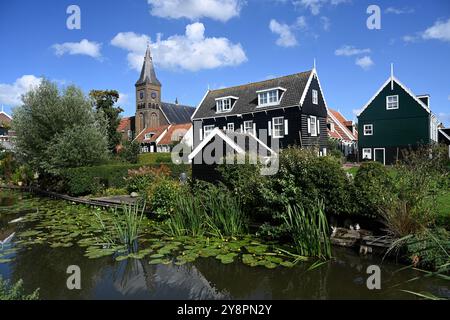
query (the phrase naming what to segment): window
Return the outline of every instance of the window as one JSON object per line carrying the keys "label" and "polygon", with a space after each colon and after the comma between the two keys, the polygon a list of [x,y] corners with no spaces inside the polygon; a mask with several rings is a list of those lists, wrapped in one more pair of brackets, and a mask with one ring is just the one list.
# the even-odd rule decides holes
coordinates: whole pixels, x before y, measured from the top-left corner
{"label": "window", "polygon": [[312,103],[316,105],[318,105],[318,91],[313,89],[312,92]]}
{"label": "window", "polygon": [[317,118],[315,116],[311,116],[309,119],[309,124],[310,128],[309,133],[310,131],[311,136],[317,136]]}
{"label": "window", "polygon": [[149,133],[145,134],[145,140],[149,140],[153,137],[155,133],[151,132],[153,133]]}
{"label": "window", "polygon": [[208,126],[204,126],[203,132],[204,138],[207,138],[211,132],[215,129],[215,126],[213,125],[206,125]]}
{"label": "window", "polygon": [[231,97],[227,97],[216,99],[216,112],[218,113],[222,113],[231,111],[233,107],[234,102],[238,99],[237,97],[233,97],[229,96]]}
{"label": "window", "polygon": [[129,140],[132,140],[133,134],[132,130],[128,130],[127,135]]}
{"label": "window", "polygon": [[386,109],[389,110],[394,110],[399,108],[399,96],[397,95],[393,95],[395,96],[387,96],[386,101]]}
{"label": "window", "polygon": [[232,132],[234,132],[235,128],[234,130],[234,123],[228,123],[227,126],[227,131]]}
{"label": "window", "polygon": [[280,92],[282,92],[286,90],[281,88],[275,88],[277,89],[272,89],[268,90],[258,91],[258,106],[270,106],[279,104],[280,100],[281,100],[281,96]]}
{"label": "window", "polygon": [[362,159],[365,160],[371,160],[372,158],[372,153],[370,148],[364,148],[362,151]]}
{"label": "window", "polygon": [[139,94],[140,100],[143,100],[144,98],[144,92],[142,91],[141,90]]}
{"label": "window", "polygon": [[369,125],[364,125],[364,136],[372,136],[373,134],[373,125],[371,124],[367,124]]}
{"label": "window", "polygon": [[278,118],[273,118],[272,124],[273,126],[273,137],[276,138],[280,138],[284,137],[285,130],[284,125],[284,117],[276,117]]}
{"label": "window", "polygon": [[244,124],[244,133],[248,133],[255,134],[255,132],[253,130],[253,121],[245,121]]}

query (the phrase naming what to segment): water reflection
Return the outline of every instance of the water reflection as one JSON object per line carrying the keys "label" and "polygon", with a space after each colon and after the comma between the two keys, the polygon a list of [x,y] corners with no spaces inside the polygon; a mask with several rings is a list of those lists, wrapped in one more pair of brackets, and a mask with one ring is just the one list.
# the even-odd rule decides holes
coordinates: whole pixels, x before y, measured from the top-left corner
{"label": "water reflection", "polygon": [[[77,247],[58,249],[51,249],[45,246],[37,246],[32,249],[18,252],[15,261],[9,264],[10,273],[0,267],[0,273],[14,280],[23,279],[26,289],[30,291],[40,287],[41,298],[48,299],[266,299],[340,299],[351,298],[366,299],[415,298],[398,289],[426,291],[450,297],[449,291],[446,283],[437,279],[424,279],[396,288],[390,288],[395,284],[402,283],[418,274],[411,272],[394,273],[400,266],[387,263],[382,265],[383,287],[381,291],[369,291],[365,286],[366,276],[365,271],[368,265],[381,263],[376,257],[361,258],[351,251],[345,250],[335,250],[336,259],[313,271],[307,271],[307,266],[301,266],[290,269],[280,268],[269,270],[262,268],[252,268],[239,263],[225,265],[213,258],[199,260],[194,263],[181,266],[171,265],[150,265],[145,259],[116,262],[110,257],[90,260],[83,256],[84,250]],[[69,291],[66,286],[66,267],[74,264],[80,266],[82,275],[82,290]]]}

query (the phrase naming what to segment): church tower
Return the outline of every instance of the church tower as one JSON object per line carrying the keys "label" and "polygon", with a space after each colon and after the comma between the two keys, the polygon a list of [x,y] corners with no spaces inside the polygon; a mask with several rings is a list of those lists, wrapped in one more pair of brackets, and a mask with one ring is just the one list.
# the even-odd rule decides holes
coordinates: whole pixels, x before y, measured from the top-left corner
{"label": "church tower", "polygon": [[136,91],[136,104],[135,125],[136,135],[139,135],[145,128],[154,128],[168,124],[166,119],[161,110],[161,84],[157,78],[156,75],[149,45],[148,44],[142,69],[139,80],[135,83]]}

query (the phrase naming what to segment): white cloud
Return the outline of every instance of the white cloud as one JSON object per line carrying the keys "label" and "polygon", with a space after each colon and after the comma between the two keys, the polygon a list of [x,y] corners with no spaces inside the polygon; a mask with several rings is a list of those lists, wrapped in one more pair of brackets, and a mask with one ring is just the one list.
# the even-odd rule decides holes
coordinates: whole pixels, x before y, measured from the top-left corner
{"label": "white cloud", "polygon": [[128,104],[129,96],[128,94],[123,93],[119,92],[119,98],[117,102],[118,105],[120,106],[124,106]]}
{"label": "white cloud", "polygon": [[398,15],[403,14],[410,14],[415,12],[416,11],[412,8],[404,7],[405,8],[388,7],[385,11],[385,13],[390,14],[394,14]]}
{"label": "white cloud", "polygon": [[[293,47],[298,45],[298,42],[294,34],[293,35],[292,27],[286,24],[283,24],[278,22],[274,19],[273,18],[270,22],[269,27],[272,33],[274,33],[278,35],[279,36],[277,40],[276,39],[276,44],[283,47]],[[301,21],[302,24],[305,21]]]}
{"label": "white cloud", "polygon": [[26,93],[33,88],[37,86],[41,83],[42,79],[38,78],[33,75],[25,75],[15,80],[13,84],[0,83],[0,103],[12,106],[21,105],[21,96]]}
{"label": "white cloud", "polygon": [[322,27],[325,31],[329,31],[331,26],[331,23],[329,18],[324,16],[323,15],[320,19],[321,25],[322,23]]}
{"label": "white cloud", "polygon": [[347,45],[345,45],[340,48],[335,50],[335,55],[338,56],[352,56],[357,55],[370,53],[371,51],[372,50],[368,48],[364,49],[359,49],[353,46]]}
{"label": "white cloud", "polygon": [[245,2],[242,0],[148,0],[148,2],[151,7],[150,11],[152,15],[164,18],[170,18],[174,19],[185,18],[192,20],[196,20],[202,18],[209,18],[225,22],[234,17],[239,16],[242,7]]}
{"label": "white cloud", "polygon": [[[164,40],[158,35],[157,41],[150,43],[154,61],[160,67],[170,69],[180,69],[192,71],[196,71],[204,69],[212,69],[227,66],[235,66],[247,61],[246,55],[241,45],[232,43],[229,39],[225,38],[205,37],[205,26],[201,23],[195,23],[187,25],[185,34],[171,36]],[[131,32],[117,34],[112,40],[111,44],[128,51],[128,63],[131,68],[140,71],[142,66],[143,59],[146,47],[151,38],[146,35],[141,35]]]}
{"label": "white cloud", "polygon": [[355,64],[360,67],[364,70],[369,70],[374,64],[370,56],[363,56],[365,57],[358,58],[355,60]]}
{"label": "white cloud", "polygon": [[410,43],[417,42],[418,38],[417,36],[409,35],[405,35],[407,36],[403,36],[402,39],[405,42]]}
{"label": "white cloud", "polygon": [[422,34],[422,38],[427,40],[432,39],[450,42],[450,20],[449,18],[446,22],[444,21],[438,21],[431,27],[425,30]]}
{"label": "white cloud", "polygon": [[55,44],[51,47],[54,49],[57,56],[61,56],[65,54],[76,55],[86,55],[95,58],[101,58],[101,44],[96,42],[92,42],[86,39],[84,39],[79,42],[68,42],[60,44]]}
{"label": "white cloud", "polygon": [[294,3],[294,5],[298,7],[302,7],[309,10],[314,15],[318,15],[323,7],[329,5],[336,6],[344,3],[348,3],[351,1],[349,0],[296,0],[292,2]]}

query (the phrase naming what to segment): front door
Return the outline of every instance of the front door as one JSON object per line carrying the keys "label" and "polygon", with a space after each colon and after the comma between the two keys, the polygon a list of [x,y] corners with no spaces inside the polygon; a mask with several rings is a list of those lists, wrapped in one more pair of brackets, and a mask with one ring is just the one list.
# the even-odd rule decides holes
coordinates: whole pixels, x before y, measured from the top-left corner
{"label": "front door", "polygon": [[380,149],[375,148],[374,151],[374,160],[383,164],[384,166],[385,164],[385,149],[378,148]]}

